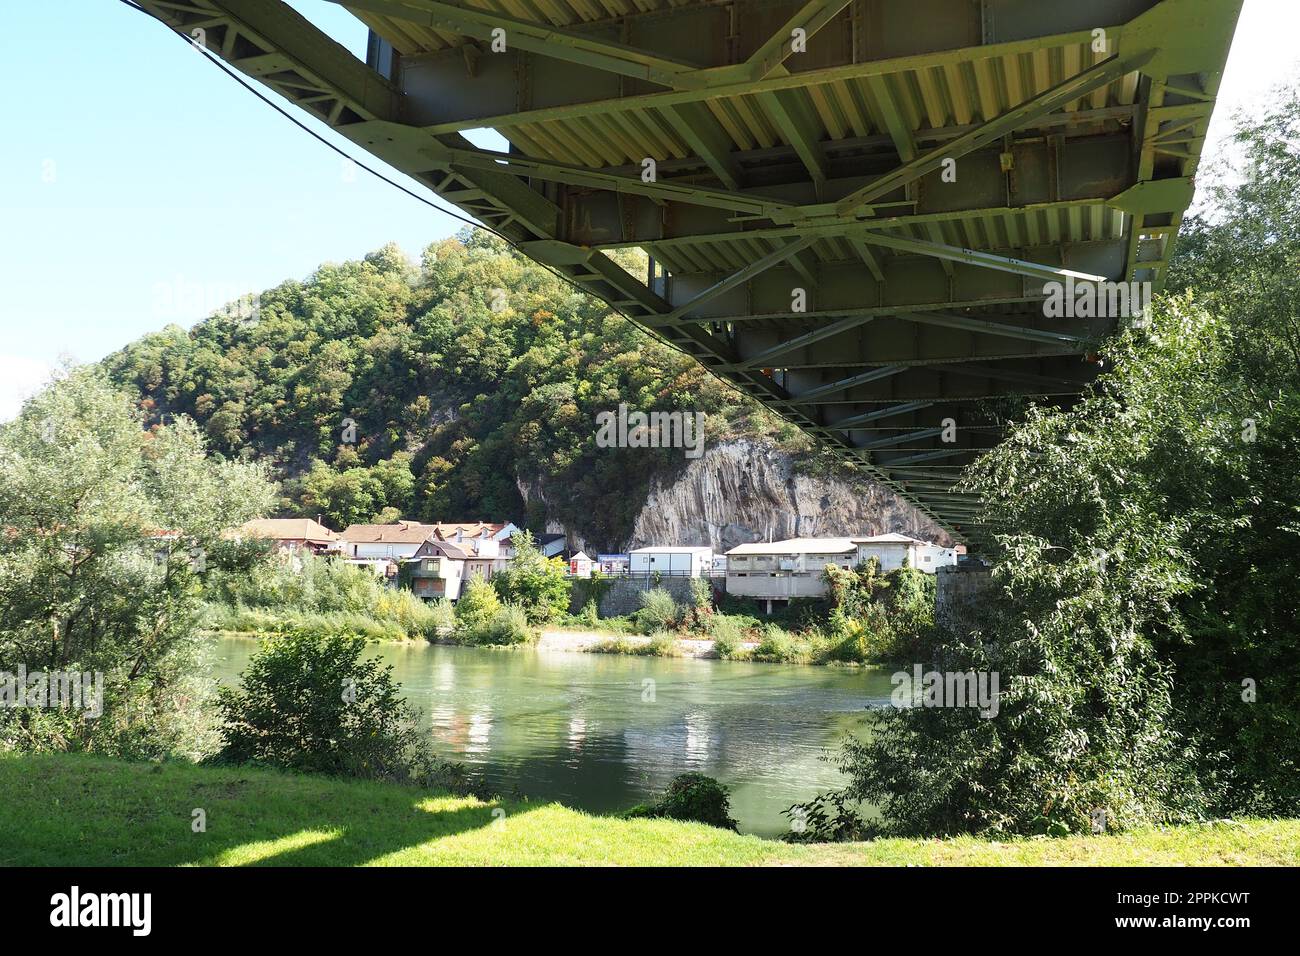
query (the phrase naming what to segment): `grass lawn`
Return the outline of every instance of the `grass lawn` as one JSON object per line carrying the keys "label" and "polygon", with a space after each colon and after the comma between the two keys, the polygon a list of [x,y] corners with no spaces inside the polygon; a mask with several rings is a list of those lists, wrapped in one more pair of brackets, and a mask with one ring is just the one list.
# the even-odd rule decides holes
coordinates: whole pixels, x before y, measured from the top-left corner
{"label": "grass lawn", "polygon": [[[2,756],[0,765],[0,865],[583,865],[1160,865],[1300,865],[1300,821],[1250,820],[1111,836],[996,842],[967,838],[943,840],[889,840],[847,845],[792,846],[695,824],[592,816],[552,803],[490,802],[443,796],[387,784],[342,781],[243,768],[203,768],[178,763],[148,764],[77,755]],[[194,810],[206,813],[206,832],[193,833]]]}

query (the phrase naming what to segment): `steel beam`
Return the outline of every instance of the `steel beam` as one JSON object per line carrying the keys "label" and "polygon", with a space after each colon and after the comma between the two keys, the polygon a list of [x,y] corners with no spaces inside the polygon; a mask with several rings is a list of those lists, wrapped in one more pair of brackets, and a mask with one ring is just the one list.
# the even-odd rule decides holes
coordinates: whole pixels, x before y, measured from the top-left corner
{"label": "steel beam", "polygon": [[673,89],[702,89],[706,84],[699,65],[654,55],[635,48],[504,15],[485,9],[459,6],[434,0],[330,0],[336,3],[400,19],[434,30],[443,31],[490,42],[501,36],[507,45],[536,54],[647,81]]}
{"label": "steel beam", "polygon": [[1070,78],[1042,94],[1026,101],[964,136],[915,159],[844,198],[836,204],[836,214],[843,217],[855,215],[859,209],[873,200],[886,195],[927,174],[939,170],[947,159],[958,159],[1028,124],[1038,117],[1054,112],[1069,103],[1138,69],[1154,56],[1154,51],[1148,50],[1141,53],[1124,57],[1114,56]]}

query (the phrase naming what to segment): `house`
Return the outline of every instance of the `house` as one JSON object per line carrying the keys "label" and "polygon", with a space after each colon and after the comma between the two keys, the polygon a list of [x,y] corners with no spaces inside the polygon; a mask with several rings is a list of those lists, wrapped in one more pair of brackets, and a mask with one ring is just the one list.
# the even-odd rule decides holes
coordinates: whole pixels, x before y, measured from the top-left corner
{"label": "house", "polygon": [[459,598],[465,577],[466,561],[469,556],[465,551],[451,543],[430,539],[421,544],[412,557],[406,561],[404,566],[414,594],[426,600],[445,599],[453,602]]}
{"label": "house", "polygon": [[630,573],[634,575],[659,573],[665,575],[697,577],[707,577],[711,571],[713,558],[712,548],[707,546],[656,546],[633,549],[630,553]]}
{"label": "house", "polygon": [[824,595],[823,569],[828,565],[849,569],[857,564],[859,547],[851,538],[798,538],[775,542],[743,544],[727,552],[726,578],[728,595],[765,600],[769,614],[774,601],[787,601],[792,598],[815,598]]}
{"label": "house", "polygon": [[476,521],[472,522],[437,522],[430,526],[432,538],[453,544],[467,553],[467,572],[477,573],[488,580],[495,571],[503,569],[514,556],[513,536],[522,530],[511,522],[497,523]]}
{"label": "house", "polygon": [[271,540],[278,549],[297,553],[308,552],[315,554],[339,551],[340,534],[312,519],[302,518],[264,518],[250,520],[235,530],[232,536],[239,539]]}
{"label": "house", "polygon": [[346,558],[362,561],[373,561],[381,559],[400,561],[413,557],[420,546],[432,536],[434,526],[410,521],[400,521],[393,524],[352,524],[340,536],[340,550]]}
{"label": "house", "polygon": [[947,548],[897,533],[891,533],[868,537],[851,539],[858,547],[857,563],[862,563],[873,557],[879,561],[881,572],[889,572],[907,566],[929,573],[935,573],[938,567],[956,564],[960,553],[957,548]]}
{"label": "house", "polygon": [[575,577],[584,578],[590,578],[593,570],[593,560],[582,551],[580,551],[572,557],[569,562],[570,574]]}
{"label": "house", "polygon": [[535,536],[534,543],[543,556],[548,558],[560,556],[566,550],[567,542],[566,535],[559,533],[546,533]]}

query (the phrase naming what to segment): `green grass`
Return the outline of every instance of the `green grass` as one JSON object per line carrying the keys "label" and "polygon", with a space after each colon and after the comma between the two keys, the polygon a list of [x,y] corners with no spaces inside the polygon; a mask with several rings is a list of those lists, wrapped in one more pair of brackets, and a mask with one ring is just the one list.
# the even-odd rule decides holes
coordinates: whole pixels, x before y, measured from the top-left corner
{"label": "green grass", "polygon": [[[792,846],[688,823],[592,816],[553,803],[493,802],[429,794],[404,786],[293,775],[247,768],[207,768],[179,763],[149,764],[78,755],[2,756],[0,765],[0,865],[630,865],[1186,865],[1300,865],[1300,821],[1249,820],[1110,836],[997,842],[968,838],[945,840],[888,840],[848,845]],[[206,833],[192,832],[193,810],[206,812]]]}

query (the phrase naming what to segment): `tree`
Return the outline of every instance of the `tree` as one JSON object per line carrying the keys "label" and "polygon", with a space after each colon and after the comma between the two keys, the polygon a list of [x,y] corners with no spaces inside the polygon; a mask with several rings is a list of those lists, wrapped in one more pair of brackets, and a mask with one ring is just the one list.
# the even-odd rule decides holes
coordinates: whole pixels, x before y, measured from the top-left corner
{"label": "tree", "polygon": [[455,605],[457,632],[473,641],[477,641],[479,635],[485,632],[501,608],[501,603],[495,589],[479,575],[473,575],[463,584],[461,595]]}
{"label": "tree", "polygon": [[523,607],[531,623],[538,624],[549,622],[568,611],[570,596],[570,585],[565,564],[562,560],[548,558],[536,547],[531,532],[524,531],[513,538],[514,556],[504,569],[494,575],[492,583],[503,602]]}
{"label": "tree", "polygon": [[199,579],[209,570],[239,557],[239,547],[221,537],[225,529],[265,512],[274,494],[263,467],[208,458],[199,429],[186,418],[146,431],[132,404],[92,368],[67,369],[25,405],[16,420],[0,427],[0,603],[0,671],[102,673],[103,715],[48,709],[0,709],[0,744],[25,748],[89,749],[149,757],[198,749],[200,674],[196,661],[195,616],[199,606]]}
{"label": "tree", "polygon": [[1297,525],[1300,491],[1295,462],[1300,446],[1300,344],[1295,282],[1300,268],[1300,108],[1293,94],[1239,131],[1245,165],[1215,191],[1218,207],[1195,223],[1173,266],[1175,293],[1152,307],[1149,330],[1128,330],[1103,346],[1104,373],[1072,409],[1033,408],[969,472],[962,485],[985,502],[978,524],[989,531],[980,545],[998,564],[983,618],[966,634],[939,634],[917,646],[917,657],[946,671],[999,673],[1001,693],[995,718],[964,707],[913,707],[883,714],[868,739],[845,746],[840,762],[851,781],[844,795],[879,805],[886,832],[908,834],[966,832],[1067,832],[1243,813],[1293,815],[1300,811],[1300,687]]}
{"label": "tree", "polygon": [[219,697],[224,745],[216,759],[221,762],[269,764],[294,771],[424,783],[445,782],[451,768],[434,757],[418,727],[418,714],[405,702],[391,666],[364,656],[368,642],[355,635],[322,635],[303,629],[291,629],[287,633],[266,639],[241,676],[241,689],[221,688]]}

